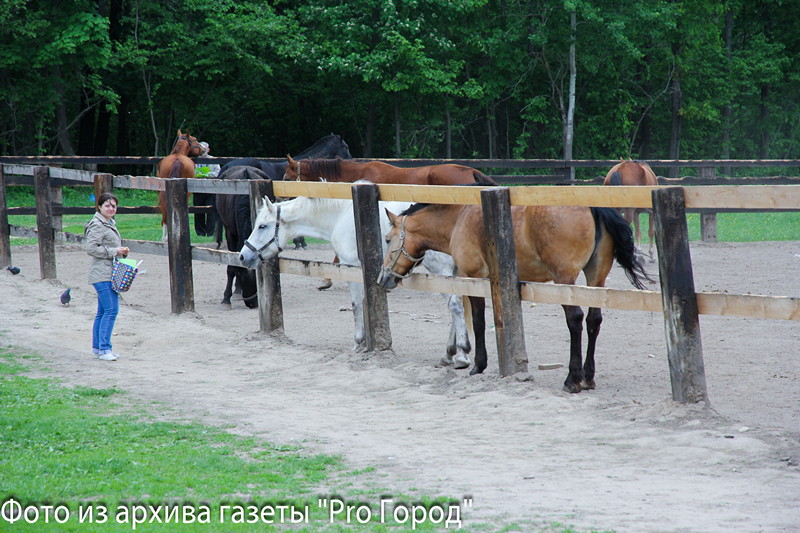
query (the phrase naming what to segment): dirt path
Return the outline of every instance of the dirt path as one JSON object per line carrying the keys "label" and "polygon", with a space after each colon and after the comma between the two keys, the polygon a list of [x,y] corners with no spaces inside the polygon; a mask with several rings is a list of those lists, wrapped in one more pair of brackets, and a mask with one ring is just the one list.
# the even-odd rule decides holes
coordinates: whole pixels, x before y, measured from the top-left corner
{"label": "dirt path", "polygon": [[[464,512],[464,525],[519,523],[524,531],[557,522],[577,527],[629,531],[797,531],[800,525],[800,324],[790,322],[702,316],[701,327],[711,409],[671,402],[662,318],[654,314],[606,310],[599,340],[597,390],[570,396],[559,389],[567,370],[533,371],[533,382],[498,378],[493,336],[489,335],[489,369],[482,377],[435,366],[442,355],[450,320],[442,296],[395,290],[389,301],[394,351],[368,355],[351,353],[352,323],[347,287],[339,281],[327,292],[316,291],[317,279],[283,276],[286,339],[259,336],[257,314],[236,301],[230,310],[218,305],[224,285],[224,266],[194,263],[196,313],[170,315],[166,257],[144,256],[143,270],[124,302],[114,339],[115,350],[124,356],[116,363],[103,363],[90,356],[91,325],[97,299],[85,281],[88,257],[76,247],[58,247],[58,281],[39,281],[38,255],[34,247],[13,247],[13,263],[23,269],[19,276],[0,271],[0,312],[4,342],[43,354],[56,375],[67,384],[119,388],[155,404],[166,415],[233,427],[234,431],[319,452],[342,454],[351,469],[375,468],[371,474],[335,481],[319,493],[341,490],[344,481],[385,494],[473,497],[473,506]],[[692,251],[697,290],[796,296],[800,294],[800,242],[694,245]],[[560,306],[525,304],[525,324],[530,364],[567,362],[568,336]],[[288,255],[329,260],[331,253],[322,246]],[[624,275],[615,267],[608,286],[628,288]],[[71,305],[63,308],[57,298],[66,286],[73,287]]]}

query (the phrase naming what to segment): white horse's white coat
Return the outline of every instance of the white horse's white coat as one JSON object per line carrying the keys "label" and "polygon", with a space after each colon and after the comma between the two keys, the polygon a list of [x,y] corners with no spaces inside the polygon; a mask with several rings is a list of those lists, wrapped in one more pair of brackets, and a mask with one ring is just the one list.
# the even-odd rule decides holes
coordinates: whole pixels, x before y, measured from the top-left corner
{"label": "white horse's white coat", "polygon": [[[301,236],[322,239],[330,242],[342,265],[360,266],[357,248],[356,234],[352,200],[298,197],[275,205],[266,198],[255,222],[253,231],[247,240],[255,249],[259,249],[275,237],[276,207],[280,206],[280,221],[276,240],[259,253],[265,259],[276,255],[290,240]],[[464,311],[461,298],[455,295],[445,295],[451,315],[451,328],[446,355],[442,360],[442,364],[454,364],[456,368],[467,368],[470,362],[468,353],[471,349],[464,317]],[[353,351],[365,350],[363,304],[364,284],[349,282],[355,326]],[[450,256],[441,252],[429,251],[424,256],[423,264],[430,273],[451,276],[455,274],[455,264]],[[262,262],[257,253],[246,246],[240,252],[240,258],[243,265],[249,268],[255,268]],[[410,206],[410,202],[379,202],[382,214],[385,207],[397,215]],[[390,230],[388,217],[381,216],[381,231],[384,236]],[[387,245],[383,243],[383,253]]]}

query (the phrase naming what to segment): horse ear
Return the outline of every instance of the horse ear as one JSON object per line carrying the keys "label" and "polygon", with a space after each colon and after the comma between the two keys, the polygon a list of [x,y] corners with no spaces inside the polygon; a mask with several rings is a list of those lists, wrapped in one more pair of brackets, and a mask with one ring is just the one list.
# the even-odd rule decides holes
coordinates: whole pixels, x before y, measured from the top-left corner
{"label": "horse ear", "polygon": [[287,153],[287,159],[290,165],[296,165],[296,161]]}
{"label": "horse ear", "polygon": [[267,195],[263,197],[263,202],[265,206],[267,206],[270,211],[273,211],[274,209],[274,205]]}
{"label": "horse ear", "polygon": [[396,215],[387,208],[385,208],[386,213],[390,222],[392,226],[397,226],[398,215]]}
{"label": "horse ear", "polygon": [[180,137],[183,135],[183,134],[180,128],[177,131],[177,136]]}

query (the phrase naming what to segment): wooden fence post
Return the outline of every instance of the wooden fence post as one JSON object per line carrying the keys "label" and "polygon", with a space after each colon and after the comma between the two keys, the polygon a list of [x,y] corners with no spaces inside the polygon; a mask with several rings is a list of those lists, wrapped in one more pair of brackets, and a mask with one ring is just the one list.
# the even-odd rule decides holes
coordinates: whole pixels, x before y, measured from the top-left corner
{"label": "wooden fence post", "polygon": [[686,218],[683,187],[668,187],[652,191],[653,215],[655,226],[655,238],[657,247],[668,356],[673,400],[682,403],[707,402],[707,394],[697,301],[695,292]]}
{"label": "wooden fence post", "polygon": [[[701,213],[700,217],[701,239],[704,242],[717,242],[717,213]],[[701,167],[699,170],[699,174],[701,178],[716,178],[716,167]]]}
{"label": "wooden fence post", "polygon": [[[275,256],[266,261],[256,269],[259,312],[259,332],[264,333],[283,333],[284,327],[280,278],[279,257]],[[249,182],[249,192],[251,212],[251,219],[254,226],[259,211],[263,204],[263,197],[267,196],[273,203],[275,199],[271,180],[257,180]]]}
{"label": "wooden fence post", "polygon": [[528,372],[528,361],[525,343],[519,283],[511,215],[509,188],[492,187],[481,191],[484,230],[487,236],[487,254],[499,365],[501,376],[506,377],[518,372]]}
{"label": "wooden fence post", "polygon": [[113,182],[113,174],[105,174],[99,173],[94,175],[93,179],[94,183],[95,206],[96,204],[96,200],[105,192],[109,192],[113,193],[114,189]]}
{"label": "wooden fence post", "polygon": [[6,191],[4,165],[0,164],[0,268],[4,268],[12,265],[11,260],[10,233],[8,214],[8,210]]}
{"label": "wooden fence post", "polygon": [[364,300],[363,304],[365,335],[367,351],[390,349],[392,344],[386,290],[377,285],[377,281],[383,262],[382,244],[383,240],[380,227],[379,191],[376,185],[369,183],[352,185],[352,193],[358,249],[364,284]]}
{"label": "wooden fence post", "polygon": [[40,270],[42,279],[57,279],[55,249],[55,232],[53,226],[53,217],[49,167],[34,167],[34,179],[37,214],[38,247],[40,262]]}
{"label": "wooden fence post", "polygon": [[195,306],[193,291],[193,281],[192,260],[188,210],[188,185],[186,179],[173,178],[164,180],[165,187],[167,214],[167,237],[172,313],[177,314],[195,311]]}

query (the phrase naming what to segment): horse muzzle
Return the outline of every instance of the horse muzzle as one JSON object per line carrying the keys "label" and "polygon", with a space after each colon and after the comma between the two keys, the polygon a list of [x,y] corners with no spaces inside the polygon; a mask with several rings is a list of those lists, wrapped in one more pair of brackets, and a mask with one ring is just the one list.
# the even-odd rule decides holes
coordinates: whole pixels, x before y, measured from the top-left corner
{"label": "horse muzzle", "polygon": [[391,290],[397,287],[397,282],[398,278],[394,272],[388,267],[383,266],[381,270],[378,277],[377,281],[377,285],[387,290]]}

